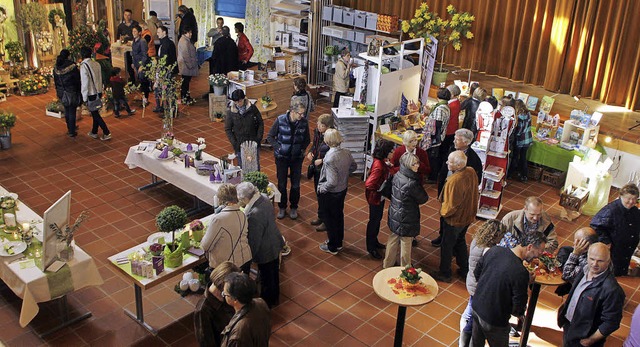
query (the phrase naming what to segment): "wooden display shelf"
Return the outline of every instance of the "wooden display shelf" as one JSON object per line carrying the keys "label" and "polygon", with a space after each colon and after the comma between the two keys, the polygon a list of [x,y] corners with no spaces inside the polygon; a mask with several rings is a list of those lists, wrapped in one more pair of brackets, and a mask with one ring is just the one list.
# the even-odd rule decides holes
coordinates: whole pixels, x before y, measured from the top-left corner
{"label": "wooden display shelf", "polygon": [[[269,118],[276,117],[287,112],[289,108],[294,89],[293,84],[294,76],[287,76],[285,77],[281,77],[275,80],[249,86],[242,85],[241,82],[231,80],[230,82],[244,89],[246,98],[259,100],[266,95],[270,96],[277,106],[275,110],[269,111],[267,115],[263,115],[264,118]],[[297,77],[301,77],[306,79],[305,75],[295,76]],[[261,106],[257,108],[261,111]]]}

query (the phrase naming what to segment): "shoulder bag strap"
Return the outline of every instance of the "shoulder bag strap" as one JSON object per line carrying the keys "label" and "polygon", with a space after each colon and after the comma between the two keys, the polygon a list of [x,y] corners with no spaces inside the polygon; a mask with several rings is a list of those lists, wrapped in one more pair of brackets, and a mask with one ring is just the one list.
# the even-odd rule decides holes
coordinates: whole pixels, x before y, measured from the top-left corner
{"label": "shoulder bag strap", "polygon": [[96,95],[98,94],[97,89],[97,85],[96,87],[95,81],[93,77],[91,69],[88,63],[84,63],[88,70],[94,86],[94,89],[96,92],[95,96]]}

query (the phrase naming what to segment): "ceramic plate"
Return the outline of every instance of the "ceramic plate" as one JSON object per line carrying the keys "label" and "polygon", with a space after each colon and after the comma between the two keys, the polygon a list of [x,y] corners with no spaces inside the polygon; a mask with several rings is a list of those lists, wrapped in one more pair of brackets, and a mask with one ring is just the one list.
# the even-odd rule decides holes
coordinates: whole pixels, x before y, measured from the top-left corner
{"label": "ceramic plate", "polygon": [[161,160],[169,160],[173,159],[175,155],[170,150],[168,153],[168,157],[166,158],[159,158],[159,156],[161,153],[161,152],[156,154],[155,157],[156,159]]}
{"label": "ceramic plate", "polygon": [[172,234],[170,233],[157,232],[152,234],[147,238],[147,242],[152,244],[153,243],[157,243],[159,238],[163,237],[165,238],[165,242],[169,242],[173,241]]}
{"label": "ceramic plate", "polygon": [[[7,241],[9,242],[2,243],[0,246],[0,256],[7,257],[17,255],[23,252],[27,249],[27,244],[21,241]],[[14,250],[13,254],[9,254],[5,248],[5,246],[12,246],[13,252]]]}

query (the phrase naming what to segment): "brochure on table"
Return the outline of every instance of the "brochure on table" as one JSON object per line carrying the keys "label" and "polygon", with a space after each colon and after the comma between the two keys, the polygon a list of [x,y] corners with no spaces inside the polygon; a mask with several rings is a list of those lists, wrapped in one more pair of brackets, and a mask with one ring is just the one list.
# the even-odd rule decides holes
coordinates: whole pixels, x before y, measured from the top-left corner
{"label": "brochure on table", "polygon": [[57,255],[57,248],[58,240],[55,230],[51,228],[51,225],[55,223],[60,229],[64,229],[70,222],[71,191],[67,191],[63,196],[44,212],[43,219],[42,252],[41,270],[43,271],[56,261]]}

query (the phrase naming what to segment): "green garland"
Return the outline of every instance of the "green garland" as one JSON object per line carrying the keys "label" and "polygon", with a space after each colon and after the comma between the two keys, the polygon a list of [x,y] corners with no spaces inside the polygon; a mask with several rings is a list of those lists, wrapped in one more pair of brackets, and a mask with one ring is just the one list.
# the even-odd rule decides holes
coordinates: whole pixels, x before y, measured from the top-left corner
{"label": "green garland", "polygon": [[61,9],[55,8],[51,10],[48,15],[48,20],[55,29],[56,25],[55,16],[56,14],[64,21],[66,18],[65,12]]}

